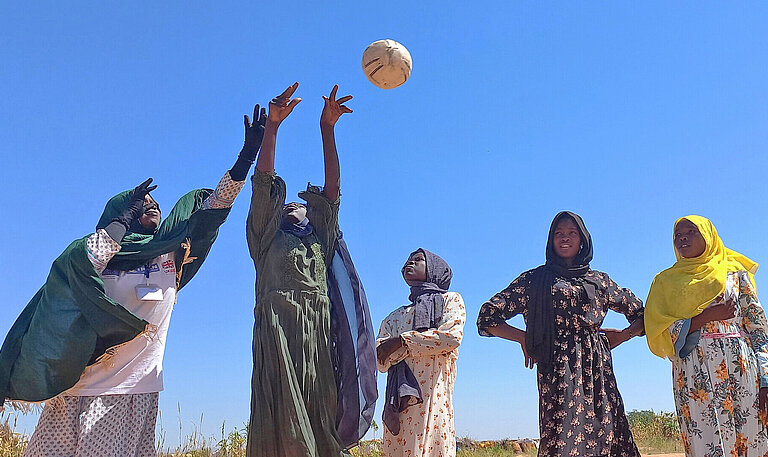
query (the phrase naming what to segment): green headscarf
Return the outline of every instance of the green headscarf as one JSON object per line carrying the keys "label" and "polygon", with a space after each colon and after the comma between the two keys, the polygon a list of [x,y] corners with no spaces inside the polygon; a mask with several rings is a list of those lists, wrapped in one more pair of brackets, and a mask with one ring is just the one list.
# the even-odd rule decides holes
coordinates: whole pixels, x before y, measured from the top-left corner
{"label": "green headscarf", "polygon": [[[71,243],[54,262],[46,282],[30,301],[10,330],[0,350],[0,407],[6,399],[33,402],[47,400],[74,386],[87,365],[91,364],[109,348],[129,341],[148,329],[148,322],[137,317],[106,295],[103,282],[88,257],[87,236]],[[178,289],[182,288],[198,271],[218,234],[218,229],[229,213],[229,208],[199,211],[203,202],[211,193],[211,189],[197,189],[182,196],[153,236],[128,232],[121,243],[121,251],[108,263],[108,269],[129,270],[140,267],[161,254],[177,251]],[[97,229],[104,228],[128,206],[132,191],[125,191],[110,199],[97,225]]]}

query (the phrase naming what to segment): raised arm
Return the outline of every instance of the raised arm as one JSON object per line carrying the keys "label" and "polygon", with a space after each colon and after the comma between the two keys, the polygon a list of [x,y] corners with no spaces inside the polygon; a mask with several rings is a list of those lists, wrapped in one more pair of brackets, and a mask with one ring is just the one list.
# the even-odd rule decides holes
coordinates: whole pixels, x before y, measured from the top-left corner
{"label": "raised arm", "polygon": [[99,229],[87,239],[86,244],[89,259],[98,273],[102,272],[113,257],[120,251],[122,239],[134,220],[140,218],[144,211],[144,205],[147,195],[158,186],[151,184],[153,178],[149,178],[134,189],[127,206],[122,213],[117,216],[103,229]]}
{"label": "raised arm", "polygon": [[321,115],[320,126],[322,138],[324,159],[325,174],[324,195],[332,202],[336,202],[340,194],[340,178],[339,163],[335,140],[334,128],[336,123],[343,113],[352,113],[353,111],[343,104],[354,97],[349,95],[336,99],[338,85],[334,85],[329,97],[323,96],[325,104]]}
{"label": "raised arm", "polygon": [[249,171],[253,164],[263,140],[267,115],[265,109],[256,104],[253,113],[253,122],[249,119],[248,115],[244,115],[245,137],[244,144],[234,164],[223,176],[212,194],[203,202],[202,209],[216,209],[231,208],[237,196],[242,189]]}
{"label": "raised arm", "polygon": [[274,166],[276,139],[278,127],[288,116],[293,110],[296,105],[301,102],[301,98],[290,99],[298,88],[298,82],[296,82],[275,98],[269,103],[269,113],[266,120],[264,136],[259,155],[256,164],[256,168],[263,173],[274,173]]}

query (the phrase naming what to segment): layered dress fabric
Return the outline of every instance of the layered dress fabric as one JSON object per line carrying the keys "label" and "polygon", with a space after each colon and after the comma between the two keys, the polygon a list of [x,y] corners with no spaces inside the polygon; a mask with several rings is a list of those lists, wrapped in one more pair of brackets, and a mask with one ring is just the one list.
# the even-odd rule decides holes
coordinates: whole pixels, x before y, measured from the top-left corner
{"label": "layered dress fabric", "polygon": [[[668,357],[672,362],[673,390],[683,443],[688,457],[734,456],[763,457],[768,455],[768,434],[765,417],[761,418],[758,409],[758,392],[761,387],[768,388],[768,325],[764,311],[757,297],[753,280],[757,265],[747,258],[724,247],[710,221],[698,216],[685,216],[697,226],[708,245],[703,255],[694,259],[678,258],[676,265],[657,276],[651,289],[646,309],[654,318],[645,325],[656,337],[648,342],[655,354]],[[727,302],[737,303],[737,314],[731,319],[706,323],[702,328],[691,331],[691,319],[707,308]]]}
{"label": "layered dress fabric", "polygon": [[[129,193],[119,194],[109,202],[96,232],[84,239],[85,256],[96,277],[88,280],[103,287],[85,298],[114,304],[127,314],[146,324],[145,330],[133,338],[117,342],[107,329],[91,328],[81,332],[76,326],[67,334],[54,334],[49,341],[58,346],[39,348],[33,345],[36,339],[24,340],[17,364],[22,364],[11,371],[11,382],[23,374],[36,386],[67,385],[67,389],[46,402],[37,426],[25,451],[25,457],[110,457],[114,456],[155,457],[155,429],[159,391],[163,390],[163,357],[167,333],[178,290],[186,284],[198,270],[243,183],[234,181],[226,174],[215,191],[206,190],[194,191],[184,196],[153,235],[128,232],[121,243],[114,241],[102,227],[124,208]],[[91,331],[97,334],[87,355],[93,361],[84,367],[75,383],[67,377],[52,378],[57,370],[48,370],[45,377],[32,370],[43,365],[42,354],[55,349],[73,358],[73,362],[66,358],[44,361],[54,368],[60,363],[66,365],[82,360],[83,355],[73,354],[71,341],[87,340]],[[66,300],[56,301],[47,283],[44,290],[52,295],[38,302],[38,306],[48,308],[46,313],[36,312],[30,325],[44,325],[50,328],[60,323],[59,315],[68,315],[62,307]],[[79,310],[86,318],[91,316],[89,308],[83,305]],[[71,285],[84,280],[74,276]],[[155,295],[142,295],[150,288]],[[51,303],[56,303],[60,308],[52,309]],[[35,335],[33,326],[27,334]],[[43,389],[39,388],[36,395],[42,395]],[[12,382],[11,393],[17,392]]]}
{"label": "layered dress fabric", "polygon": [[336,421],[336,430],[341,443],[346,449],[357,445],[371,427],[378,395],[377,384],[377,366],[375,348],[375,337],[370,315],[370,311],[363,285],[357,272],[346,244],[340,230],[332,263],[327,271],[327,283],[331,306],[332,355],[336,380],[338,403]]}
{"label": "layered dress fabric", "polygon": [[[455,292],[434,293],[434,289],[429,286],[423,289],[411,294],[412,303],[397,309],[388,315],[381,324],[376,346],[391,338],[402,338],[404,346],[392,353],[378,368],[383,372],[390,372],[389,376],[410,377],[401,375],[403,371],[393,371],[393,367],[404,362],[417,382],[421,396],[420,401],[411,401],[407,408],[399,412],[399,430],[394,431],[385,425],[383,433],[383,454],[388,457],[452,457],[456,455],[456,440],[454,423],[453,394],[457,371],[458,349],[462,339],[466,313],[461,295]],[[444,275],[444,268],[430,274],[430,258],[438,257],[425,250],[427,255],[427,277],[431,284],[437,284],[439,289],[447,289],[450,282],[450,276],[445,284],[432,275]],[[426,290],[432,293],[422,294]]]}
{"label": "layered dress fabric", "polygon": [[345,454],[336,430],[337,410],[337,388],[332,357],[330,326],[330,306],[326,278],[338,234],[338,202],[330,202],[318,188],[310,187],[299,195],[307,201],[307,216],[312,226],[311,233],[302,237],[280,228],[286,192],[284,181],[273,173],[262,173],[257,170],[252,178],[253,192],[246,230],[249,248],[257,273],[253,353],[252,399],[247,449],[248,457],[331,457]]}
{"label": "layered dress fabric", "polygon": [[[622,314],[631,322],[643,317],[643,303],[629,290],[618,286],[607,274],[589,268],[592,252],[591,239],[579,215],[564,212],[557,215],[551,226],[547,250],[547,264],[522,274],[503,290],[495,295],[481,307],[477,323],[480,336],[492,336],[488,330],[521,313],[526,323],[528,352],[537,360],[537,377],[539,393],[539,421],[540,435],[539,456],[640,456],[632,436],[614,374],[608,339],[598,332],[609,309]],[[571,268],[558,266],[552,246],[554,228],[561,217],[570,216],[577,224],[581,233],[582,247]],[[551,332],[538,339],[531,333]]]}

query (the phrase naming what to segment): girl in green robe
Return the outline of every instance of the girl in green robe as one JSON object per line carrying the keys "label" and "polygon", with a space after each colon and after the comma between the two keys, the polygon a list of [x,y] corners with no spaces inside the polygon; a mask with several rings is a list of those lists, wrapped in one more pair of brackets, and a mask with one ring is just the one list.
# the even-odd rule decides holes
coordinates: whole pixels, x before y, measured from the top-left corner
{"label": "girl in green robe", "polygon": [[299,195],[307,204],[292,203],[285,205],[286,190],[284,181],[274,173],[275,142],[278,126],[301,100],[292,96],[298,87],[297,82],[270,102],[264,137],[252,180],[253,192],[246,230],[249,247],[257,272],[253,357],[252,397],[247,449],[248,457],[329,457],[346,455],[335,429],[337,398],[331,347],[329,299],[326,282],[326,271],[332,260],[338,232],[339,184],[339,167],[333,127],[341,115],[353,111],[342,104],[351,99],[350,95],[336,99],[337,85],[326,100],[320,121],[325,165],[325,185],[323,189],[311,186]]}

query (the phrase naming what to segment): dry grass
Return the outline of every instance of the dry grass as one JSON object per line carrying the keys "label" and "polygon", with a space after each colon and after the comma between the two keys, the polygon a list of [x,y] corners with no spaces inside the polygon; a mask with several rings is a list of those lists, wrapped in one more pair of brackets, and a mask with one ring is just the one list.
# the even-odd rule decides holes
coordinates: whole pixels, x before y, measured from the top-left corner
{"label": "dry grass", "polygon": [[27,443],[27,437],[16,432],[16,416],[12,414],[4,412],[0,412],[0,456],[16,457],[20,457],[23,453]]}
{"label": "dry grass", "polygon": [[488,448],[471,451],[457,451],[457,457],[511,457],[536,456],[538,451],[534,450],[522,453],[517,453],[511,450],[495,447],[497,448]]}
{"label": "dry grass", "polygon": [[[517,457],[536,456],[537,452],[534,450],[523,453],[514,451],[510,449],[506,449],[500,445],[492,445],[480,449],[464,450],[457,451],[457,457]],[[362,443],[357,447],[351,450],[352,457],[383,457],[384,455],[381,450],[381,440],[369,440]]]}
{"label": "dry grass", "polygon": [[628,419],[636,442],[641,452],[646,455],[679,452],[683,452],[684,450],[680,436],[680,431],[678,422],[675,413],[669,412],[664,412],[656,413],[652,410],[636,411],[636,410],[627,414]]}
{"label": "dry grass", "polygon": [[[179,445],[172,449],[165,447],[167,432],[160,424],[158,435],[158,457],[245,457],[245,448],[248,426],[228,428],[223,423],[218,437],[206,437],[201,434],[203,416],[192,432],[184,437],[182,430],[181,412],[179,408]],[[682,445],[679,439],[679,430],[674,413],[655,413],[651,411],[633,411],[627,414],[635,439],[643,455],[649,455],[682,451]],[[16,416],[12,413],[0,413],[0,457],[21,457],[29,437],[16,432]],[[481,442],[484,447],[473,449],[460,449],[456,457],[511,457],[536,456],[536,450],[523,453],[516,452],[505,445],[505,440],[498,442]],[[351,451],[352,457],[382,457],[380,440],[368,440]],[[459,441],[471,441],[468,437]]]}

